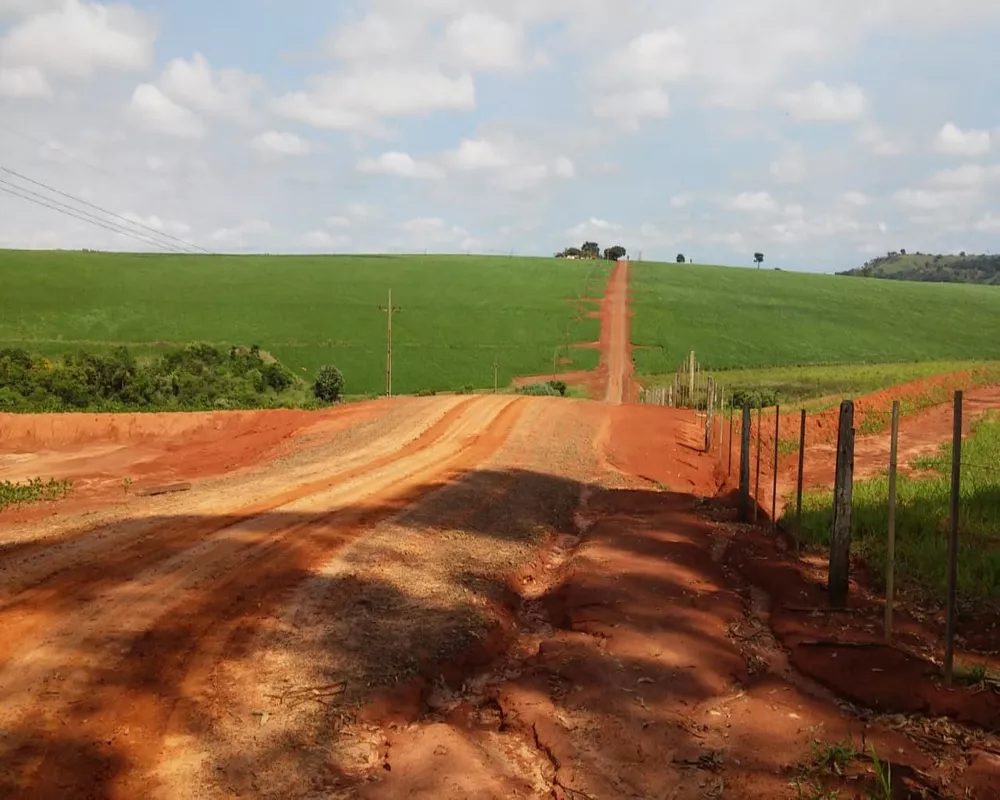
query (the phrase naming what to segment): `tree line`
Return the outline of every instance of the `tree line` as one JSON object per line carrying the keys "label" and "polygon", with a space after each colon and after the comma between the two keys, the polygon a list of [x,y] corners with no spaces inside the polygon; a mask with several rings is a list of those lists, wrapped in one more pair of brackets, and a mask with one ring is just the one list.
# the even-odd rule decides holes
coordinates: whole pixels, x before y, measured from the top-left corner
{"label": "tree line", "polygon": [[581,247],[567,247],[562,251],[555,254],[555,258],[564,258],[587,259],[597,260],[602,258],[606,260],[616,261],[626,257],[627,253],[625,248],[619,245],[607,248],[602,251],[598,243],[589,241],[584,243]]}
{"label": "tree line", "polygon": [[837,273],[846,276],[908,281],[1000,285],[1000,255],[972,255],[962,252],[957,255],[932,255],[915,252],[908,256],[905,248],[869,260],[862,267]]}

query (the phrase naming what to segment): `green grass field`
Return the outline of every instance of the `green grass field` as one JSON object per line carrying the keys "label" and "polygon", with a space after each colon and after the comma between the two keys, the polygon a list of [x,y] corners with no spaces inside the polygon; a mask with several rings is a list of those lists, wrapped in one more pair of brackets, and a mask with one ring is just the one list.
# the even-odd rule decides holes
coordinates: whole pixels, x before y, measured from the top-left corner
{"label": "green grass field", "polygon": [[[861,396],[885,388],[933,376],[969,370],[974,372],[978,383],[1000,383],[1000,362],[978,361],[930,361],[901,363],[825,365],[800,367],[777,367],[715,371],[712,375],[727,388],[744,389],[761,389],[774,392],[782,404],[799,404],[811,411],[818,411],[838,405],[843,398]],[[647,387],[670,385],[674,379],[672,374],[651,376],[643,381]]]}
{"label": "green grass field", "polygon": [[[257,344],[308,380],[321,365],[331,363],[343,370],[349,395],[384,391],[386,315],[378,310],[392,288],[394,304],[403,310],[393,318],[393,388],[396,393],[493,386],[493,359],[498,359],[502,386],[517,376],[596,367],[598,351],[572,347],[574,343],[597,341],[599,320],[582,318],[576,299],[601,297],[611,266],[605,262],[495,257],[403,256],[235,257],[0,251],[0,347],[18,347],[52,357],[80,347],[96,352],[124,343],[140,358],[170,345],[204,342],[221,346]],[[597,304],[582,304],[587,312]]]}
{"label": "green grass field", "polygon": [[765,270],[641,262],[631,265],[632,333],[638,375],[672,374],[692,348],[703,367],[713,370],[820,365],[983,360],[1000,360],[1000,287],[861,280],[856,278]]}
{"label": "green grass field", "polygon": [[[970,437],[963,443],[960,515],[959,586],[963,599],[1000,601],[1000,419],[995,416],[979,422]],[[913,477],[900,474],[897,487],[897,573],[902,581],[919,585],[926,593],[939,599],[944,598],[947,582],[948,521],[950,517],[950,480],[952,457],[950,442],[938,454],[915,465],[922,471]],[[853,493],[852,532],[854,551],[866,561],[877,585],[883,586],[886,563],[888,519],[888,476],[884,475],[868,480],[855,482]],[[806,493],[803,502],[803,540],[811,546],[828,548],[832,514],[832,492]],[[792,504],[785,514],[795,515]]]}

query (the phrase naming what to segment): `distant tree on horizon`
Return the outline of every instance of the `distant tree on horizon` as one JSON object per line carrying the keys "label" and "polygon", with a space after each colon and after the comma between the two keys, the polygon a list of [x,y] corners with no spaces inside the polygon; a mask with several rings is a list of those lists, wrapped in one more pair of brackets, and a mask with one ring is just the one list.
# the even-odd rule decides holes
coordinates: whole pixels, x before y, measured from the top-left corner
{"label": "distant tree on horizon", "polygon": [[684,264],[686,263],[686,259],[684,255],[679,253],[676,257],[676,262],[679,264]]}
{"label": "distant tree on horizon", "polygon": [[764,260],[764,254],[760,252],[756,252],[754,256],[754,261],[757,265],[758,271]]}

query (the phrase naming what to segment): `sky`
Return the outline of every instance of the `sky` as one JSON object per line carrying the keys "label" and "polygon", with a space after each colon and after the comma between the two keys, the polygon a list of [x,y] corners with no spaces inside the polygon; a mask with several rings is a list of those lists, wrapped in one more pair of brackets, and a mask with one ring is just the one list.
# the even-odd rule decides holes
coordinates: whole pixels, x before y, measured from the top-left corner
{"label": "sky", "polygon": [[[242,253],[460,252],[547,255],[587,240],[627,247],[631,258],[750,265],[759,250],[768,266],[809,271],[846,270],[889,250],[995,252],[1000,235],[1000,6],[995,0],[712,0],[235,0],[108,3],[85,0],[0,0],[0,169],[0,247],[151,250],[146,236],[187,249]],[[113,213],[111,229],[128,220],[137,240],[66,213],[77,197]]]}

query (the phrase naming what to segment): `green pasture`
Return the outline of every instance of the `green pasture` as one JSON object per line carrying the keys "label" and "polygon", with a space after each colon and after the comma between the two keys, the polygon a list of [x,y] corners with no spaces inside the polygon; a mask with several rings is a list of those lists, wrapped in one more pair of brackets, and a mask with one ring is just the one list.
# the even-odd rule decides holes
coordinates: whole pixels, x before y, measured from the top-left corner
{"label": "green pasture", "polygon": [[753,269],[641,262],[630,265],[632,333],[638,375],[671,375],[692,349],[704,369],[722,370],[782,367],[1000,360],[1000,287],[865,280],[848,277]]}
{"label": "green pasture", "polygon": [[51,357],[79,348],[97,352],[125,343],[138,356],[155,354],[165,348],[199,341],[219,346],[258,344],[304,378],[311,379],[320,365],[333,363],[344,372],[348,394],[378,393],[384,390],[386,330],[385,306],[390,287],[399,313],[393,317],[393,389],[397,393],[493,386],[493,361],[498,361],[501,386],[518,376],[595,367],[598,351],[572,345],[599,339],[599,321],[585,316],[598,305],[577,301],[601,297],[610,270],[608,262],[496,257],[428,256],[207,256],[26,251],[0,251],[0,347],[17,347]]}

